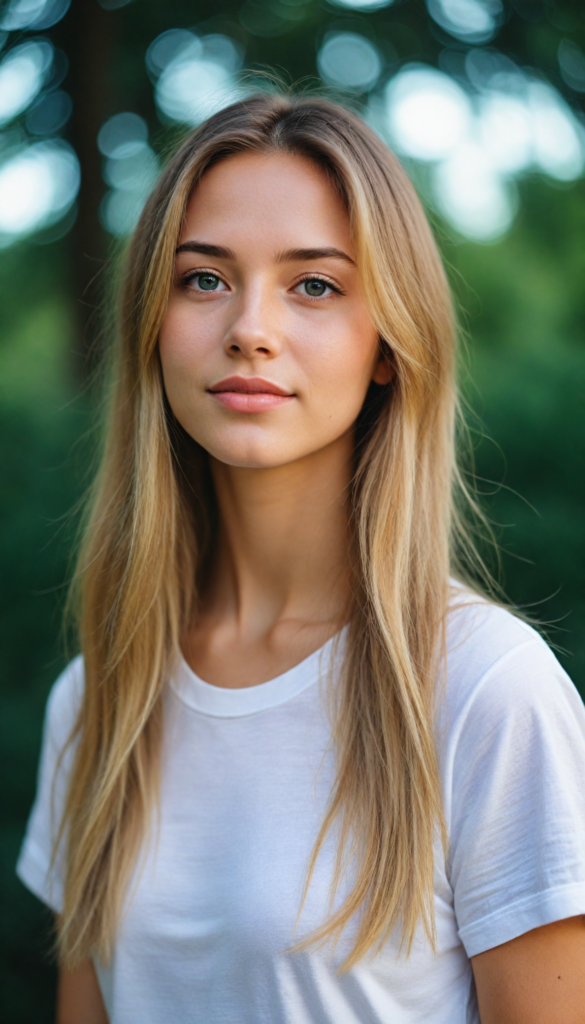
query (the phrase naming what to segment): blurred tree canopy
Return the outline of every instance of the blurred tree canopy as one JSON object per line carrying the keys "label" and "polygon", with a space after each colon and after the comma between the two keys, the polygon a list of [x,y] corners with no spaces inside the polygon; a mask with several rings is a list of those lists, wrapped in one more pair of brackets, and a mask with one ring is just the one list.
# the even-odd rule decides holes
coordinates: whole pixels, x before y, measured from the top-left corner
{"label": "blurred tree canopy", "polygon": [[[145,54],[163,32],[187,28],[202,37],[228,37],[241,52],[245,70],[272,70],[291,83],[320,86],[319,53],[331,33],[351,33],[371,42],[380,56],[379,90],[407,65],[426,65],[463,81],[469,53],[499,54],[557,89],[582,132],[585,95],[585,8],[580,0],[469,0],[486,10],[495,27],[488,41],[455,35],[446,28],[447,0],[396,0],[392,3],[340,0],[222,0],[212,8],[196,0],[175,0],[171,6],[150,0],[9,0],[0,11],[0,205],[3,160],[20,146],[44,137],[39,125],[52,104],[56,136],[79,160],[80,186],[75,203],[56,222],[0,243],[0,418],[2,426],[2,472],[0,554],[2,573],[2,700],[0,882],[2,894],[0,1016],[11,1024],[51,1021],[54,981],[46,914],[14,878],[14,865],[33,795],[43,709],[48,689],[64,661],[60,622],[76,520],[71,514],[84,491],[94,456],[95,397],[87,381],[100,343],[99,312],[106,267],[114,242],[103,224],[108,165],[97,139],[110,118],[129,111],[145,122],[156,158],[161,160],[185,127],[161,113]],[[585,383],[585,183],[582,174],[563,182],[532,169],[517,180],[518,212],[508,230],[489,244],[470,241],[439,215],[428,194],[425,167],[405,158],[428,205],[459,304],[466,349],[462,374],[480,491],[502,546],[502,580],[510,598],[544,622],[566,668],[585,694],[584,484],[585,426],[582,397]],[[31,39],[52,44],[52,67],[37,98],[3,123],[2,62]],[[369,102],[366,88],[336,91],[360,110]]]}
{"label": "blurred tree canopy", "polygon": [[[39,38],[39,25],[55,48],[53,81],[58,76],[72,102],[70,116],[61,133],[71,144],[79,160],[82,182],[66,247],[70,264],[65,278],[75,305],[82,361],[94,341],[96,319],[91,312],[100,301],[101,267],[109,249],[99,212],[105,191],[101,160],[95,143],[106,120],[120,111],[133,111],[148,123],[157,148],[164,152],[176,137],[178,128],[161,125],[155,103],[152,78],[144,58],[150,45],[168,29],[195,29],[201,35],[222,34],[237,43],[244,55],[247,70],[273,69],[290,83],[319,84],[316,54],[326,34],[348,31],[375,42],[383,58],[382,81],[391,78],[400,67],[414,62],[439,67],[457,79],[467,53],[475,48],[473,33],[450,34],[440,11],[448,11],[451,0],[336,0],[247,0],[244,4],[222,0],[211,16],[208,6],[194,0],[175,0],[170,11],[155,0],[73,0],[7,0],[4,24],[24,26],[7,34],[7,43],[13,48],[27,38]],[[463,6],[485,8],[496,23],[490,49],[513,60],[518,67],[534,69],[552,83],[576,110],[582,111],[585,103],[585,17],[581,0],[462,0]],[[364,95],[354,89],[353,102],[363,106]]]}

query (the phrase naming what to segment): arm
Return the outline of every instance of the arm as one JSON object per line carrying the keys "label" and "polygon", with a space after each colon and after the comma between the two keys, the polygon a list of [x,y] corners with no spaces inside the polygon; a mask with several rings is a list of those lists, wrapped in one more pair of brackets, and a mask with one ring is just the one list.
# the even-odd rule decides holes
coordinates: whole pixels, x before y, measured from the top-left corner
{"label": "arm", "polygon": [[472,957],[471,961],[475,978],[481,1020],[482,1024],[585,1024],[585,917],[578,916],[559,921],[532,930],[510,941]]}
{"label": "arm", "polygon": [[92,960],[86,960],[73,970],[61,969],[59,977],[56,1024],[109,1024],[94,966]]}

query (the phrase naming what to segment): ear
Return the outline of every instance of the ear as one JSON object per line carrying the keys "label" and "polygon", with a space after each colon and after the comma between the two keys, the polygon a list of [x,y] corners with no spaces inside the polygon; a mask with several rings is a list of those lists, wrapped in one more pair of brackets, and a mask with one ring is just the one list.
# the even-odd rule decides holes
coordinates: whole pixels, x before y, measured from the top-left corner
{"label": "ear", "polygon": [[391,360],[388,352],[383,350],[388,347],[381,341],[381,347],[377,361],[372,376],[372,381],[379,385],[387,385],[394,377],[396,372]]}

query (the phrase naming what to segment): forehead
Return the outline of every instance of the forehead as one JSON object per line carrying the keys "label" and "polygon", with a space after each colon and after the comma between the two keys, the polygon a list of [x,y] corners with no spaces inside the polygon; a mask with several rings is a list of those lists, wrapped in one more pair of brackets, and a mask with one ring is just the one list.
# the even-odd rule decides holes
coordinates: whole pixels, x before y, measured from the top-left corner
{"label": "forehead", "polygon": [[351,246],[348,214],[338,193],[322,169],[303,156],[281,153],[246,153],[232,156],[216,164],[205,174],[188,201],[180,242],[195,238],[218,244],[246,236],[253,239],[256,245],[269,240],[285,246],[334,246],[348,250]]}

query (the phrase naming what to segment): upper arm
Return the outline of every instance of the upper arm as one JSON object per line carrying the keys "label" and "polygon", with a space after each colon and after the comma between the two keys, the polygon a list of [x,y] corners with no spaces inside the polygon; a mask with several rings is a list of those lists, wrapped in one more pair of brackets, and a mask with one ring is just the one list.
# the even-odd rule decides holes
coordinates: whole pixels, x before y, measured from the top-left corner
{"label": "upper arm", "polygon": [[470,693],[452,729],[446,775],[446,814],[450,840],[448,868],[459,935],[469,958],[495,948],[540,927],[585,913],[585,714],[581,700],[554,657],[541,641],[528,641],[502,656]]}
{"label": "upper arm", "polygon": [[86,960],[77,967],[71,970],[61,969],[59,976],[56,1024],[109,1024],[94,965],[91,960]]}
{"label": "upper arm", "polygon": [[481,1020],[482,1024],[585,1024],[585,918],[580,916],[559,921],[532,930],[510,941],[472,957],[471,961],[475,979]]}

